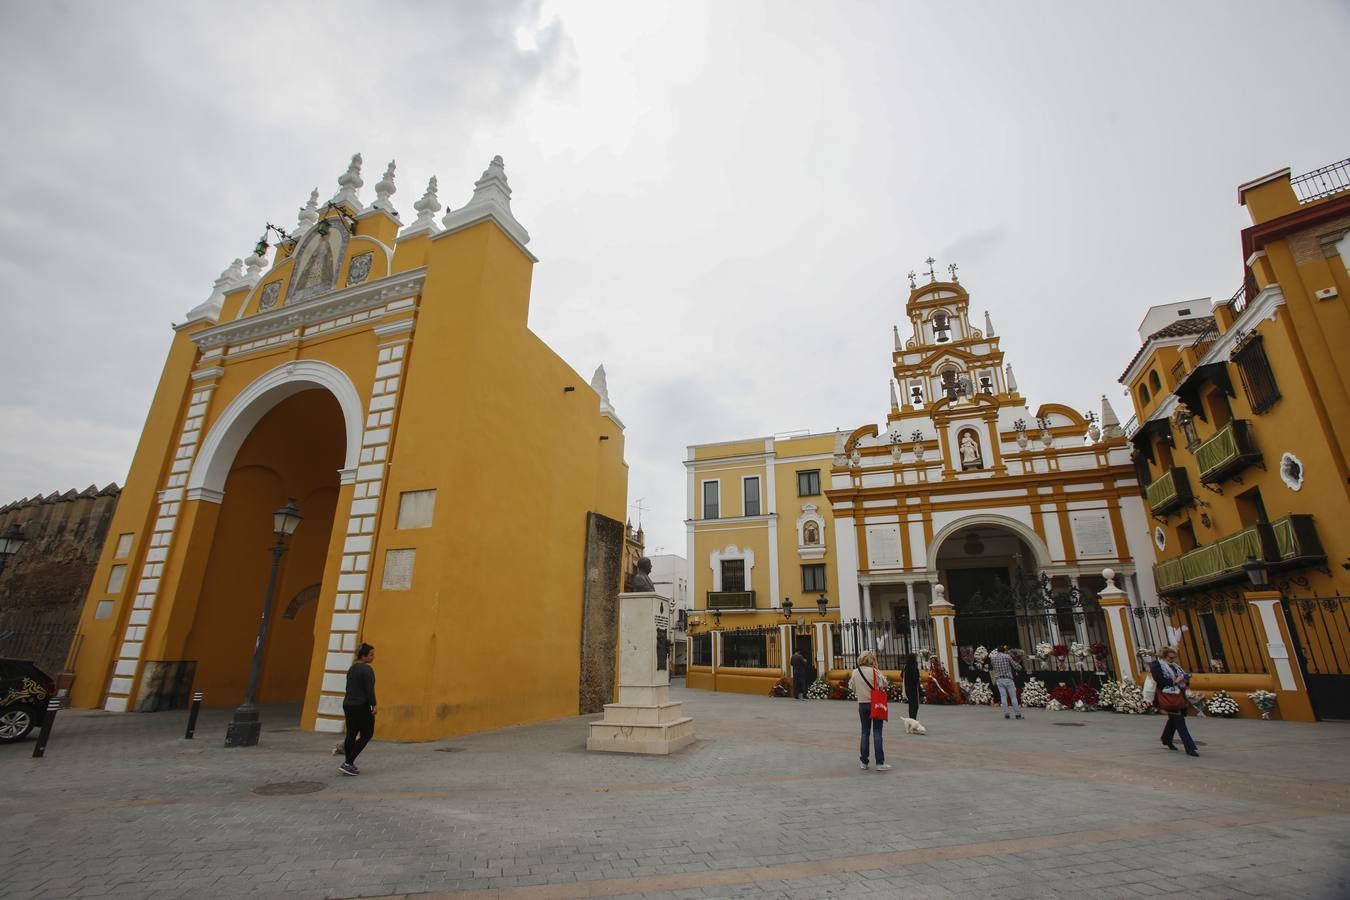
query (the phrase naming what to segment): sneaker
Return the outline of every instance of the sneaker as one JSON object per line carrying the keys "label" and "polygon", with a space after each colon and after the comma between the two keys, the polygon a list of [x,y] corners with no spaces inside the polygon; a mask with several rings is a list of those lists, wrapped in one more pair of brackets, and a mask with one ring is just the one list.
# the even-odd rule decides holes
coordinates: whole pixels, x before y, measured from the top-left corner
{"label": "sneaker", "polygon": [[1008,714],[1004,714],[1005,721],[1006,719],[1010,719],[1012,717]]}
{"label": "sneaker", "polygon": [[890,771],[893,767],[889,764],[883,764],[876,765],[876,771]]}
{"label": "sneaker", "polygon": [[342,774],[350,776],[355,776],[359,774],[359,771],[352,765],[345,762],[339,765],[339,770]]}
{"label": "sneaker", "polygon": [[1019,714],[1014,717],[1019,720],[1024,719],[1023,715]]}
{"label": "sneaker", "polygon": [[866,762],[860,762],[860,770],[868,770],[870,765]]}

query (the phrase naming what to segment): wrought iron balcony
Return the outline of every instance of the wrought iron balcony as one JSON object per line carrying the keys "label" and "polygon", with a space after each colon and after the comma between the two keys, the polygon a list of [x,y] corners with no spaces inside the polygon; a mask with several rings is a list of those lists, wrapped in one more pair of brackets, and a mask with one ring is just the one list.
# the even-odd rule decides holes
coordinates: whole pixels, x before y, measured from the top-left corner
{"label": "wrought iron balcony", "polygon": [[707,609],[717,609],[725,610],[732,609],[751,609],[755,608],[754,597],[754,590],[748,591],[708,591],[706,595],[707,599]]}
{"label": "wrought iron balcony", "polygon": [[1311,515],[1290,515],[1274,521],[1271,525],[1278,553],[1279,563],[1285,567],[1292,565],[1325,561],[1326,555],[1316,532]]}
{"label": "wrought iron balcony", "polygon": [[1177,466],[1166,471],[1146,487],[1146,497],[1153,515],[1164,515],[1192,501],[1193,497],[1185,469]]}
{"label": "wrought iron balcony", "polygon": [[[1259,522],[1210,544],[1195,548],[1174,559],[1163,561],[1154,566],[1155,585],[1159,594],[1169,594],[1245,578],[1243,564],[1251,557],[1270,563],[1278,563],[1281,559],[1273,525]],[[1305,532],[1292,539],[1307,538]]]}
{"label": "wrought iron balcony", "polygon": [[1195,456],[1200,472],[1201,481],[1207,484],[1217,484],[1262,460],[1262,454],[1251,441],[1249,423],[1245,420],[1232,420],[1213,436],[1199,443],[1195,450]]}

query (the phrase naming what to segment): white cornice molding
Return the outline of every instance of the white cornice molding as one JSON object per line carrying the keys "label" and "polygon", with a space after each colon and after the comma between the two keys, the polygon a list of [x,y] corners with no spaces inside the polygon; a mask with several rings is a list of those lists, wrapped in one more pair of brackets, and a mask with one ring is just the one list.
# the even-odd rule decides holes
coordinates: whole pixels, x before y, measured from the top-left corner
{"label": "white cornice molding", "polygon": [[305,326],[380,306],[389,302],[417,295],[425,282],[426,268],[420,267],[384,279],[331,292],[309,300],[206,329],[192,336],[192,340],[202,349],[242,343],[292,331]]}
{"label": "white cornice molding", "polygon": [[410,317],[376,325],[373,330],[377,336],[384,337],[412,331],[414,324],[414,319],[411,317]]}
{"label": "white cornice molding", "polygon": [[1127,387],[1141,374],[1146,365],[1152,365],[1153,353],[1158,349],[1164,347],[1183,347],[1192,345],[1199,335],[1193,334],[1169,338],[1150,338],[1144,345],[1145,352],[1141,352],[1122,377],[1117,383]]}
{"label": "white cornice molding", "polygon": [[195,382],[214,379],[221,377],[224,373],[223,367],[217,366],[196,370],[191,373],[190,378]]}

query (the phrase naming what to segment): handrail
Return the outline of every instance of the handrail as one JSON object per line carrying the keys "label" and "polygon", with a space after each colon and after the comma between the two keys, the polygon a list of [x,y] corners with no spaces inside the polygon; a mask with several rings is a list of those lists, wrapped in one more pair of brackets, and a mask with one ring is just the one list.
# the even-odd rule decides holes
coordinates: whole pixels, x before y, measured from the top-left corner
{"label": "handrail", "polygon": [[1323,198],[1350,188],[1350,158],[1311,171],[1290,179],[1291,186],[1300,203],[1306,203]]}

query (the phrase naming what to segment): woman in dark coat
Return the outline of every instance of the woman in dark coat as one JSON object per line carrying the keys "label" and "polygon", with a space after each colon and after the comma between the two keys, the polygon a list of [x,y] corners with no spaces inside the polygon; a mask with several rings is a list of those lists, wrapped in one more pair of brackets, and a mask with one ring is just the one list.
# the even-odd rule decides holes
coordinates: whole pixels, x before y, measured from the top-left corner
{"label": "woman in dark coat", "polygon": [[[1180,692],[1183,697],[1190,677],[1177,662],[1178,654],[1174,647],[1164,647],[1159,650],[1157,657],[1151,665],[1151,674],[1156,685],[1155,704],[1156,697],[1164,692],[1173,693]],[[1196,746],[1189,732],[1185,719],[1188,704],[1184,703],[1177,712],[1167,712],[1167,723],[1161,735],[1162,745],[1171,750],[1178,750],[1173,741],[1174,734],[1180,734],[1187,756],[1198,757]]]}
{"label": "woman in dark coat", "polygon": [[904,693],[908,703],[908,718],[917,719],[920,700],[920,675],[916,655],[911,653],[906,655],[906,659],[902,673]]}

